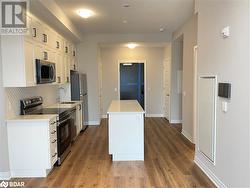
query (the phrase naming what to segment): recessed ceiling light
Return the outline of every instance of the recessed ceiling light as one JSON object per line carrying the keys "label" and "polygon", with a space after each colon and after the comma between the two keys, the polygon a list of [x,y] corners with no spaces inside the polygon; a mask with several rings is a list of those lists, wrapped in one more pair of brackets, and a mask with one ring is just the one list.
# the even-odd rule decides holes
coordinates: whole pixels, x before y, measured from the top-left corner
{"label": "recessed ceiling light", "polygon": [[127,8],[132,7],[128,4],[124,4],[123,7],[125,8]]}
{"label": "recessed ceiling light", "polygon": [[88,9],[79,9],[78,11],[77,9],[77,14],[82,17],[86,19],[94,15],[95,14],[92,10]]}
{"label": "recessed ceiling light", "polygon": [[127,46],[128,48],[133,49],[139,45],[135,43],[128,43]]}
{"label": "recessed ceiling light", "polygon": [[161,29],[160,27],[160,32],[166,31],[164,30],[166,29],[162,27]]}

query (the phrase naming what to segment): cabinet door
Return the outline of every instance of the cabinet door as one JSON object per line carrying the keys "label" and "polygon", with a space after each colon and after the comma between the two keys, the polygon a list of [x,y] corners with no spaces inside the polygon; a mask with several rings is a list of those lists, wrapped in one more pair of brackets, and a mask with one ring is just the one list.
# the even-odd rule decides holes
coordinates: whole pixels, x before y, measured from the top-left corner
{"label": "cabinet door", "polygon": [[34,40],[38,42],[41,42],[42,40],[42,33],[43,31],[41,23],[36,20],[33,18],[31,20],[31,24],[30,29],[31,31],[30,32],[33,39]]}
{"label": "cabinet door", "polygon": [[34,49],[32,41],[28,40],[24,40],[24,51],[25,67],[25,72],[26,82],[26,86],[34,86],[36,82],[35,79],[35,65],[33,49]]}
{"label": "cabinet door", "polygon": [[82,128],[82,106],[80,103],[77,107],[76,119],[77,123],[76,121],[77,130],[77,134],[79,134]]}
{"label": "cabinet door", "polygon": [[76,70],[76,68],[75,59],[73,57],[69,57],[70,65],[70,70]]}
{"label": "cabinet door", "polygon": [[57,35],[55,39],[55,43],[54,44],[55,48],[58,52],[62,52],[63,45],[62,42],[62,38],[61,37]]}
{"label": "cabinet door", "polygon": [[70,81],[70,61],[68,56],[66,54],[64,57],[64,64],[65,70],[64,68],[65,72],[65,75],[66,83],[69,83]]}
{"label": "cabinet door", "polygon": [[50,30],[48,32],[48,46],[53,49],[56,49],[56,42],[57,38],[56,37],[56,33],[54,31]]}
{"label": "cabinet door", "polygon": [[48,28],[46,27],[42,27],[41,25],[40,29],[40,33],[39,31],[40,37],[40,42],[44,44],[46,46],[48,46],[49,39],[48,32]]}
{"label": "cabinet door", "polygon": [[53,62],[51,63],[56,63],[56,52],[54,50],[50,49],[48,49],[49,56],[48,57],[48,61]]}
{"label": "cabinet door", "polygon": [[56,53],[56,71],[57,79],[57,83],[60,84],[65,82],[64,75],[62,69],[63,71],[63,58],[61,54],[62,53]]}
{"label": "cabinet door", "polygon": [[43,46],[39,43],[35,42],[34,45],[34,59],[44,59]]}

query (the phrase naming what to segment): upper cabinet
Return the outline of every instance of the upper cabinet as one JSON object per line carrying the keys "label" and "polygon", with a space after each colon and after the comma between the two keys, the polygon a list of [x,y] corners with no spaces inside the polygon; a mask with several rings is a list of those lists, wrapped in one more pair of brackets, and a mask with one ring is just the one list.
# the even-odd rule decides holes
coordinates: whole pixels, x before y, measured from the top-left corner
{"label": "upper cabinet", "polygon": [[13,36],[3,35],[1,37],[1,50],[2,54],[3,76],[3,83],[4,87],[27,87],[36,86],[36,68],[35,59],[41,59],[47,61],[52,62],[56,64],[56,76],[57,78],[55,84],[64,84],[70,82],[70,70],[77,70],[76,61],[76,52],[74,44],[64,38],[59,34],[48,26],[33,16],[29,16],[28,18],[30,22],[29,35],[22,36],[18,36],[12,35]]}
{"label": "upper cabinet", "polygon": [[35,73],[34,52],[34,48],[33,41],[27,38],[25,38],[21,36],[2,36],[1,39],[2,62],[3,74],[3,83],[4,87],[26,87],[35,86],[36,84]]}

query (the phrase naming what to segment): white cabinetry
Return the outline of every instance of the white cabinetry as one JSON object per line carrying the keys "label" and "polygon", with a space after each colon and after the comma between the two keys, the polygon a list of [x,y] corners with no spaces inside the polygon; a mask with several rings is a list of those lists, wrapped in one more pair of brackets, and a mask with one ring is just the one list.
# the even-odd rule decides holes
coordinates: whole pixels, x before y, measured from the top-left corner
{"label": "white cabinetry", "polygon": [[112,161],[127,161],[144,160],[144,112],[140,105],[137,101],[133,100],[125,100],[119,101],[114,100],[111,104],[108,110],[108,117],[109,125],[108,123],[109,145],[109,152],[112,156]]}
{"label": "white cabinetry", "polygon": [[82,103],[81,103],[77,105],[76,112],[76,123],[77,135],[79,134],[82,128],[83,120],[83,112],[82,114],[83,107]]}
{"label": "white cabinetry", "polygon": [[57,154],[57,120],[55,116],[52,116],[46,119],[23,119],[9,120],[7,121],[8,139],[9,154],[10,164],[11,177],[46,177],[53,167],[56,162],[58,157]]}
{"label": "white cabinetry", "polygon": [[2,55],[3,77],[3,81],[4,87],[27,87],[34,86],[36,82],[35,79],[35,73],[34,71],[35,69],[33,49],[34,48],[33,43],[29,38],[25,38],[22,36],[1,36],[1,49]]}
{"label": "white cabinetry", "polygon": [[55,31],[48,26],[44,23],[33,16],[29,14],[28,18],[31,24],[29,30],[31,35],[23,36],[13,36],[15,35],[7,36],[1,36],[1,49],[2,55],[3,73],[3,77],[4,87],[28,87],[36,85],[36,74],[35,59],[40,59],[56,63],[56,77],[57,75],[56,83],[61,84],[70,83],[70,69],[75,70],[77,69],[75,57],[75,48],[73,44],[65,39]]}

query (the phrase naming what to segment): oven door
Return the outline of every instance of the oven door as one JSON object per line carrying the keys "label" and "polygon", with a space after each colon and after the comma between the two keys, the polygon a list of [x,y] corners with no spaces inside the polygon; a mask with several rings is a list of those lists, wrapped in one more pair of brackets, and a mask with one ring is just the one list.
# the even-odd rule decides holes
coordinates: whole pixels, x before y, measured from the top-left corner
{"label": "oven door", "polygon": [[66,119],[59,123],[58,127],[57,128],[58,147],[58,155],[59,157],[63,155],[63,154],[71,144],[71,119]]}

